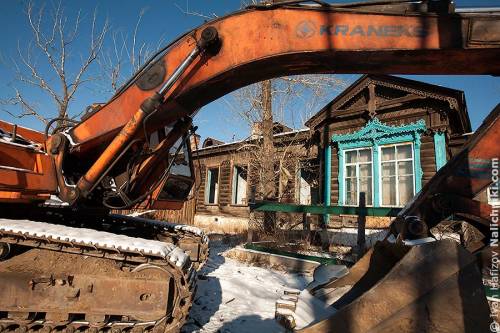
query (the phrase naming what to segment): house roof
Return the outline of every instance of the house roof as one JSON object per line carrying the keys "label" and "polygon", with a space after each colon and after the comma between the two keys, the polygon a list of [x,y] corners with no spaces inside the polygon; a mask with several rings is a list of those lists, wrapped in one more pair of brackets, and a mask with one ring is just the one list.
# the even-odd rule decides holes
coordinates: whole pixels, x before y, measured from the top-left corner
{"label": "house roof", "polygon": [[347,103],[371,83],[382,86],[404,91],[426,98],[441,100],[448,102],[451,108],[457,111],[464,132],[471,131],[470,120],[468,116],[464,93],[462,91],[419,81],[389,75],[369,74],[365,74],[358,79],[331,101],[327,104],[318,112],[306,121],[305,125],[313,129],[317,128],[326,121],[342,115],[347,110],[342,110],[342,106]]}
{"label": "house roof", "polygon": [[207,137],[203,142],[202,146],[203,148],[207,147],[216,146],[224,144],[224,142],[213,138],[211,137]]}
{"label": "house roof", "polygon": [[[230,151],[238,147],[242,144],[251,142],[260,138],[263,136],[257,137],[249,137],[245,139],[227,143],[222,143],[218,145],[207,146],[203,146],[203,147],[196,150],[197,153],[210,153],[215,152]],[[290,137],[294,138],[297,136],[301,137],[296,139],[302,139],[304,134],[305,135],[310,131],[307,127],[306,129],[293,130],[285,132],[275,134],[272,136],[276,139]]]}

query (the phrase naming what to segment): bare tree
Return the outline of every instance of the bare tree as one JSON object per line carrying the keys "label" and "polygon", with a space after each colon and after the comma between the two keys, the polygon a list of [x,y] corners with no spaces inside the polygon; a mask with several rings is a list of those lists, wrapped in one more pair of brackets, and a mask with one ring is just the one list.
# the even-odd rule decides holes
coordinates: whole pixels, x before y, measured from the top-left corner
{"label": "bare tree", "polygon": [[[251,182],[257,185],[253,192],[257,200],[284,201],[295,197],[295,193],[290,193],[292,185],[296,178],[295,172],[300,169],[309,168],[313,169],[318,166],[313,161],[305,161],[303,165],[299,165],[299,159],[303,158],[304,152],[297,149],[297,141],[302,133],[297,131],[289,133],[290,139],[276,147],[274,132],[276,123],[289,124],[293,128],[302,127],[305,121],[323,105],[331,96],[345,87],[344,81],[332,75],[302,75],[284,77],[263,81],[240,89],[224,99],[226,107],[241,121],[245,122],[252,130],[253,135],[250,141],[245,141],[241,148],[248,152],[249,172],[253,178]],[[276,214],[260,214],[263,216],[251,217],[253,228],[276,235],[276,224],[279,218]]]}
{"label": "bare tree", "polygon": [[[227,108],[241,121],[246,122],[249,127],[253,129],[258,126],[258,135],[245,143],[240,147],[249,153],[249,175],[254,170],[254,177],[257,181],[258,186],[253,190],[256,199],[281,201],[287,194],[288,183],[294,180],[294,175],[289,171],[296,169],[297,156],[295,151],[291,148],[294,143],[293,139],[284,147],[276,148],[274,142],[274,125],[276,121],[284,123],[291,119],[292,128],[301,127],[304,123],[332,93],[346,87],[345,83],[334,75],[298,75],[278,78],[264,81],[242,88],[223,99]],[[201,13],[189,7],[189,0],[186,0],[184,8],[176,4],[182,13],[207,19],[212,19],[217,17],[216,13],[209,14]],[[276,216],[265,215],[258,228],[268,233],[274,232]],[[252,0],[240,0],[240,6],[244,7],[270,1]]]}
{"label": "bare tree", "polygon": [[105,90],[111,89],[112,92],[116,92],[124,82],[143,66],[158,50],[164,46],[165,42],[164,35],[161,36],[156,43],[151,43],[144,40],[140,40],[139,34],[142,21],[148,9],[143,7],[140,12],[133,30],[131,34],[124,33],[122,29],[114,30],[111,34],[111,43],[108,43],[109,47],[104,49],[102,55],[98,60],[102,72],[105,80]]}
{"label": "bare tree", "polygon": [[[38,8],[31,2],[27,4],[26,13],[27,23],[33,36],[26,46],[18,41],[17,57],[12,60],[16,76],[15,81],[11,84],[13,95],[2,100],[3,110],[15,117],[21,118],[28,116],[35,117],[47,125],[50,118],[59,118],[59,124],[71,118],[69,111],[70,104],[81,87],[90,81],[97,79],[97,75],[92,75],[90,70],[100,53],[108,30],[108,21],[106,20],[99,26],[97,10],[93,12],[90,25],[90,42],[83,53],[76,52],[81,47],[77,43],[81,36],[80,31],[84,20],[80,11],[72,20],[67,17],[61,2],[47,12],[45,5]],[[54,114],[40,110],[36,100],[29,94],[33,92],[33,87],[49,97],[57,110]]]}

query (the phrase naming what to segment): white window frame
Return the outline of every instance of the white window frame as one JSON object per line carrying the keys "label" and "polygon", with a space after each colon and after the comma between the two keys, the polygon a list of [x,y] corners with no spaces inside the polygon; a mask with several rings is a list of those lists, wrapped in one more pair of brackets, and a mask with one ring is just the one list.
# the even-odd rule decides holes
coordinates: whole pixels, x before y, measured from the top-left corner
{"label": "white window frame", "polygon": [[[415,196],[416,183],[415,166],[414,150],[414,146],[413,142],[403,142],[399,143],[381,145],[378,147],[379,165],[379,191],[380,207],[402,207],[406,204],[400,204],[399,199],[399,179],[398,162],[410,161],[410,159],[397,159],[397,150],[395,156],[396,160],[390,160],[382,161],[382,154],[381,149],[387,147],[393,147],[406,145],[410,145],[411,151],[411,160],[413,179],[413,196]],[[385,163],[390,163],[394,161],[395,167],[395,173],[396,179],[395,183],[396,187],[396,205],[384,205],[383,200],[382,193],[383,195],[382,164]]]}
{"label": "white window frame", "polygon": [[[219,201],[220,189],[220,166],[215,166],[213,167],[207,167],[206,175],[205,190],[205,205],[218,205]],[[214,170],[216,169],[218,170],[217,177],[217,183],[219,186],[219,190],[218,188],[217,194],[214,199],[214,202],[212,203],[209,202],[209,191],[207,191],[207,188],[209,188],[209,183],[210,179],[209,178],[209,174],[210,170]]]}
{"label": "white window frame", "polygon": [[[365,146],[367,147],[351,148],[342,150],[343,158],[343,189],[344,187],[343,196],[343,200],[344,206],[355,207],[359,207],[359,164],[371,164],[371,203],[369,206],[367,203],[366,207],[374,207],[374,170],[373,163],[374,165],[373,152],[373,147],[369,146]],[[356,165],[356,182],[357,196],[356,200],[358,203],[357,205],[347,204],[347,189],[346,185],[347,173],[347,166]],[[346,158],[346,152],[364,150],[368,149],[370,150],[371,160],[370,162],[365,162],[347,163]]]}

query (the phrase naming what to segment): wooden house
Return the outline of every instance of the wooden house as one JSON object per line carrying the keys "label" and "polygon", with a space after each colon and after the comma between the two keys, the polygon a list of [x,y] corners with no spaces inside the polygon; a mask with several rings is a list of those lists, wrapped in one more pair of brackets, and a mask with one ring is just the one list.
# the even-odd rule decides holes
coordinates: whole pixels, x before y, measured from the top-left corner
{"label": "wooden house", "polygon": [[[278,167],[279,180],[277,184],[280,200],[287,202],[346,206],[401,207],[410,200],[446,161],[458,151],[472,131],[464,95],[461,91],[389,75],[363,75],[306,122],[307,129],[296,131],[284,127],[275,133],[277,154],[286,147],[292,146],[295,153],[283,171]],[[249,211],[247,203],[259,179],[253,176],[251,156],[243,147],[258,139],[254,134],[247,140],[222,144],[210,139],[194,152],[195,166],[198,166],[198,183],[195,223],[203,226],[221,224],[238,225],[235,231],[242,231],[247,227]],[[356,232],[356,216],[330,216],[326,222],[329,229],[339,237],[338,243],[351,243],[352,237],[348,235]],[[389,218],[368,218],[366,222],[367,234],[373,234],[375,240],[390,223]]]}
{"label": "wooden house", "polygon": [[[317,143],[321,152],[321,189],[324,205],[355,206],[360,205],[360,195],[366,206],[381,207],[402,207],[408,202],[449,158],[458,151],[472,131],[463,92],[448,88],[388,75],[364,75],[355,82],[306,122],[306,126],[319,138]],[[356,216],[330,216],[328,223],[329,228],[345,228],[346,232],[353,233],[357,222]],[[368,233],[381,234],[376,230],[387,228],[390,222],[390,218],[367,218],[366,225]]]}

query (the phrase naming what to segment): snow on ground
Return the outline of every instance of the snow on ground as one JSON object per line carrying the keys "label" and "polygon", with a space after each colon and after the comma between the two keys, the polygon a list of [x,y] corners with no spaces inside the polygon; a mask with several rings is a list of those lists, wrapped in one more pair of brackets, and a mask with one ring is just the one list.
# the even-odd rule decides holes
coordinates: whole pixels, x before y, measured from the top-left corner
{"label": "snow on ground", "polygon": [[286,332],[274,319],[275,303],[283,294],[283,290],[287,288],[303,289],[313,278],[299,274],[291,274],[264,268],[248,266],[235,260],[222,256],[223,252],[229,248],[216,244],[211,246],[209,259],[199,274],[198,287],[190,314],[190,318],[182,330],[183,333],[200,332],[216,332],[227,333],[232,332],[245,333],[256,332],[260,333],[275,332]]}

